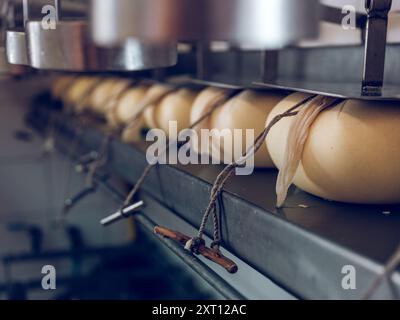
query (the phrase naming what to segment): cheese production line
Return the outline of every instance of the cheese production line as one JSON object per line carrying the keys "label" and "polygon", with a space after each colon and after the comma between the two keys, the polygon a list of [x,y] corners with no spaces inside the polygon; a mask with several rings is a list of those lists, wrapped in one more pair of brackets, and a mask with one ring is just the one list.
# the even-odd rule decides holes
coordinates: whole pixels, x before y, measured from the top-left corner
{"label": "cheese production line", "polygon": [[[270,167],[282,160],[284,149],[270,141],[265,142],[267,135],[277,137],[290,130],[277,125],[279,132],[265,126],[266,119],[262,119],[262,140],[259,146],[272,155],[271,165],[263,163],[256,157],[256,170],[251,176],[232,176],[231,170],[241,166],[237,163],[231,168],[220,165],[149,165],[146,156],[147,145],[140,137],[145,127],[129,129],[129,121],[139,121],[138,115],[156,127],[163,128],[162,112],[146,112],[146,107],[159,104],[165,97],[185,110],[184,101],[194,102],[202,90],[209,90],[203,97],[221,98],[223,103],[237,98],[236,112],[242,120],[258,112],[257,105],[281,106],[284,116],[293,116],[293,110],[284,104],[297,103],[296,108],[321,96],[326,109],[352,107],[370,112],[360,121],[368,127],[374,117],[381,119],[376,109],[381,107],[387,118],[395,119],[397,112],[393,106],[400,97],[400,66],[398,62],[400,31],[397,27],[400,2],[393,0],[374,0],[356,1],[344,11],[342,2],[310,0],[81,0],[2,0],[1,4],[0,72],[4,81],[36,77],[55,77],[53,88],[34,101],[27,111],[27,124],[48,139],[50,134],[58,151],[71,158],[77,172],[86,176],[86,183],[65,201],[64,220],[82,200],[103,189],[121,201],[121,207],[112,212],[103,212],[100,223],[105,227],[133,218],[141,228],[150,232],[225,298],[238,299],[257,297],[251,278],[264,277],[286,295],[302,299],[397,299],[400,289],[396,250],[400,242],[398,229],[400,225],[397,184],[377,178],[358,182],[367,186],[340,193],[334,190],[335,177],[323,177],[331,193],[308,182],[307,174],[324,166],[318,163],[304,173],[304,178],[295,180],[296,187],[290,188],[284,206],[276,206],[276,185],[279,175]],[[338,129],[350,134],[345,139],[364,145],[363,136],[379,144],[386,139],[368,135],[367,129],[360,136],[347,128],[360,123],[350,121],[340,129],[326,123],[326,139]],[[126,101],[139,100],[135,117],[114,112],[126,92],[138,88]],[[342,282],[346,265],[357,270],[357,287],[344,289]],[[196,118],[182,128],[196,127],[214,113],[200,108]],[[226,108],[210,120],[208,127],[216,127],[228,118]],[[381,136],[397,134],[392,123],[382,126]],[[397,151],[384,155],[390,177],[390,164],[396,162]],[[113,185],[112,176],[117,176],[129,187],[122,190]],[[376,181],[376,197],[369,195],[370,181]],[[152,98],[144,92],[154,89]],[[343,157],[353,153],[349,148]]]}

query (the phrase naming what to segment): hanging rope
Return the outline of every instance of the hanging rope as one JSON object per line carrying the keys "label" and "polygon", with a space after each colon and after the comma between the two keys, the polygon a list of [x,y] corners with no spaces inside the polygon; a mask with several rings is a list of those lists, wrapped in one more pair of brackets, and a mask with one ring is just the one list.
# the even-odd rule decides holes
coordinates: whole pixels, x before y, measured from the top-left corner
{"label": "hanging rope", "polygon": [[[117,128],[113,129],[111,128],[108,133],[103,140],[100,147],[97,158],[90,166],[88,174],[86,178],[86,186],[90,187],[94,185],[94,178],[97,171],[100,167],[104,166],[107,161],[108,150],[112,140],[114,139],[115,135],[118,130]],[[116,94],[111,96],[106,100],[105,104],[106,108],[109,108],[111,112],[116,112],[113,110],[117,108],[120,101],[124,96],[127,92],[137,85],[138,81],[133,80],[126,83],[124,87]]]}
{"label": "hanging rope", "polygon": [[[132,80],[126,84],[126,87],[120,92],[116,95],[111,98],[107,105],[105,109],[108,110],[111,116],[108,120],[111,120],[111,125],[118,125],[116,121],[117,117],[116,115],[119,104],[124,96],[132,89],[139,85],[140,81],[136,80]],[[117,126],[116,130],[119,130],[118,126]]]}
{"label": "hanging rope", "polygon": [[288,117],[292,117],[298,114],[297,109],[317,97],[317,95],[313,95],[303,100],[285,112],[276,116],[272,120],[260,135],[255,140],[254,144],[246,153],[246,154],[226,167],[218,176],[212,188],[210,200],[203,217],[197,236],[191,239],[186,243],[185,248],[190,251],[196,253],[200,245],[204,244],[204,234],[209,217],[212,213],[213,219],[213,226],[214,230],[213,235],[213,241],[210,247],[216,252],[220,252],[221,237],[220,234],[219,220],[216,211],[216,205],[221,192],[229,179],[233,174],[235,169],[244,164],[248,158],[253,156],[264,144],[267,137],[271,129],[279,122],[283,119]]}
{"label": "hanging rope", "polygon": [[[65,163],[65,167],[64,172],[66,172],[65,177],[64,176],[65,182],[64,199],[68,197],[70,190],[72,178],[73,167],[68,159],[74,159],[78,151],[82,138],[83,132],[83,128],[85,128],[85,124],[82,120],[78,123],[76,123],[74,131],[75,132],[74,137],[72,141],[71,147],[68,151],[68,158]],[[103,83],[104,79],[100,79],[96,81],[88,88],[85,91],[81,96],[78,102],[78,105],[84,105],[87,101],[96,88],[97,88]],[[62,101],[64,100],[66,95],[68,91],[73,85],[74,81],[70,81],[68,88],[64,93]],[[60,214],[62,223],[64,219],[67,212],[63,209]],[[67,112],[72,112],[74,106],[65,106]],[[94,175],[97,168],[94,168],[93,172],[89,175]],[[87,184],[89,183],[88,181],[94,179],[89,177],[87,180]]]}
{"label": "hanging rope", "polygon": [[[209,111],[203,115],[193,123],[192,123],[188,129],[195,129],[198,125],[211,116],[215,109],[221,106],[228,100],[239,92],[235,90],[221,96],[217,96],[211,103],[212,105]],[[148,176],[152,168],[158,164],[156,162],[155,164],[151,164],[147,166],[131,191],[124,202],[124,206],[129,205],[134,197],[142,186],[145,180]],[[171,146],[175,145],[178,142],[173,141],[168,144],[164,150],[160,151],[158,157],[160,157],[167,153]]]}
{"label": "hanging rope", "polygon": [[391,277],[390,277],[400,264],[400,244],[399,246],[395,252],[391,257],[385,266],[383,271],[380,275],[376,277],[372,284],[368,289],[362,298],[362,300],[369,300],[376,292],[379,288],[382,283],[385,279],[389,279],[389,282]]}
{"label": "hanging rope", "polygon": [[99,149],[98,155],[96,159],[89,167],[89,171],[86,178],[86,187],[90,187],[94,185],[94,178],[98,169],[106,164],[108,159],[108,151],[114,137],[115,136],[111,133],[104,138]]}
{"label": "hanging rope", "polygon": [[332,98],[333,97],[318,96],[305,105],[299,112],[295,119],[292,122],[289,129],[286,146],[282,163],[281,164],[277,180],[276,187],[277,202],[275,207],[280,208],[284,205],[290,187],[293,182],[302,158],[304,148],[308,138],[311,127],[321,112],[343,101],[342,99]]}

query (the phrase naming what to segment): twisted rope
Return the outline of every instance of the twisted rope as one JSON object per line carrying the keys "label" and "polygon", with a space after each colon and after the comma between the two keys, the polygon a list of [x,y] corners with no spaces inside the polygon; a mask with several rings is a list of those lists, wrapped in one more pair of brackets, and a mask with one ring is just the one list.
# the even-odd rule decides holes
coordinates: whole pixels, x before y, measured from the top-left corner
{"label": "twisted rope", "polygon": [[375,278],[372,284],[365,293],[362,298],[362,300],[369,300],[376,292],[379,288],[384,279],[390,279],[390,275],[396,270],[400,263],[400,244],[399,246],[389,260],[385,266],[383,272]]}
{"label": "twisted rope", "polygon": [[106,164],[108,157],[107,158],[109,148],[112,140],[113,140],[114,136],[112,133],[108,133],[103,140],[99,149],[98,156],[94,162],[89,166],[89,171],[86,178],[86,187],[90,187],[94,185],[94,178],[98,169]]}
{"label": "twisted rope", "polygon": [[225,168],[218,176],[212,188],[210,200],[203,217],[197,236],[188,241],[185,247],[186,249],[196,253],[197,250],[200,243],[204,243],[204,239],[203,239],[207,223],[210,215],[213,214],[213,225],[214,229],[213,236],[213,241],[210,247],[218,253],[220,250],[221,238],[219,224],[219,220],[216,211],[216,205],[219,197],[228,180],[232,177],[234,170],[242,165],[247,159],[255,154],[263,145],[269,133],[274,126],[284,118],[295,116],[298,112],[297,109],[317,97],[317,95],[313,95],[303,100],[285,112],[276,116],[272,120],[259,136],[255,140],[253,145],[241,158],[225,167]]}
{"label": "twisted rope", "polygon": [[[201,123],[212,115],[212,113],[226,101],[238,93],[238,91],[234,90],[223,96],[219,96],[214,100],[210,109],[211,110],[204,114],[198,119],[192,123],[188,129],[193,129]],[[145,180],[148,176],[152,168],[156,166],[157,162],[154,164],[149,164],[144,170],[142,174],[124,202],[125,207],[130,204],[133,198],[141,188]],[[169,150],[171,146],[177,143],[176,141],[171,141],[166,147],[158,156],[158,159],[165,154]]]}

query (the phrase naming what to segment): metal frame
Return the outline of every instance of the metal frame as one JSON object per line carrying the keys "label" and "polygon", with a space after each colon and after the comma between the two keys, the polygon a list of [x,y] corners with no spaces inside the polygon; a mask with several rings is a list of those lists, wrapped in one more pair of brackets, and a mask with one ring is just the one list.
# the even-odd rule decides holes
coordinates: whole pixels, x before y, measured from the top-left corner
{"label": "metal frame", "polygon": [[30,0],[24,0],[23,18],[26,31],[28,59],[29,65],[37,69],[52,70],[89,72],[92,71],[102,72],[111,71],[137,71],[156,68],[169,67],[175,65],[177,60],[177,52],[175,43],[160,44],[158,45],[145,43],[132,39],[126,39],[120,46],[113,48],[99,48],[95,46],[90,36],[88,21],[83,19],[61,20],[65,13],[61,9],[61,0],[55,0],[56,14],[56,29],[43,29],[41,20],[32,20],[30,4]]}
{"label": "metal frame", "polygon": [[41,25],[41,21],[28,21],[27,26],[28,48],[30,65],[35,68],[39,69],[73,71],[137,71],[149,69],[167,67],[175,65],[177,61],[177,56],[176,45],[172,44],[155,45],[153,44],[145,44],[135,40],[129,39],[121,46],[117,48],[99,48],[94,46],[91,42],[88,32],[88,22],[82,21],[58,21],[56,30],[44,30]]}
{"label": "metal frame", "polygon": [[[356,14],[356,26],[362,30],[364,47],[362,69],[359,80],[340,86],[330,82],[322,83],[296,79],[280,80],[278,67],[283,46],[294,43],[307,35],[314,35],[318,27],[318,8],[322,20],[340,24],[342,16],[340,9],[315,4],[313,0],[311,9],[299,0],[278,0],[270,1],[268,15],[272,12],[281,17],[278,31],[276,44],[257,20],[268,21],[260,12],[266,3],[262,0],[232,0],[198,2],[196,9],[181,0],[173,0],[165,10],[156,10],[160,0],[94,0],[91,7],[93,21],[92,32],[97,42],[108,45],[120,42],[119,48],[111,49],[107,48],[101,49],[93,47],[88,36],[89,28],[86,21],[70,22],[60,21],[56,30],[41,30],[39,21],[27,22],[29,62],[34,68],[50,70],[83,71],[130,71],[159,68],[174,65],[177,61],[176,45],[172,43],[166,45],[165,41],[191,40],[196,42],[196,50],[197,80],[214,82],[209,63],[209,49],[207,43],[212,40],[228,40],[233,51],[247,44],[245,35],[253,37],[249,42],[263,39],[267,45],[252,46],[257,48],[280,49],[263,51],[259,63],[259,74],[261,78],[253,78],[246,86],[259,85],[266,87],[310,92],[349,98],[370,99],[398,99],[400,92],[389,84],[383,86],[385,71],[387,22],[392,0],[365,0],[366,14]],[[10,50],[9,59],[14,63],[26,64],[26,58],[19,53],[23,52],[23,33],[18,32],[14,34],[9,33],[9,46],[19,43],[20,50]],[[143,41],[163,41],[158,44],[150,44],[128,38],[136,35]],[[254,18],[243,21],[247,13]],[[290,27],[293,19],[296,20],[296,28]],[[222,14],[226,23],[218,23]],[[307,19],[302,18],[307,7]],[[24,9],[26,22],[28,10]],[[81,15],[88,11],[81,8]],[[137,12],[136,16],[132,16],[132,12]],[[75,49],[66,51],[66,47]],[[257,32],[250,31],[254,27]],[[64,0],[69,4],[74,2]]]}
{"label": "metal frame", "polygon": [[[238,257],[288,291],[299,297],[309,299],[360,299],[373,280],[381,271],[386,260],[398,242],[398,229],[400,221],[395,215],[389,218],[381,213],[384,211],[396,211],[399,207],[377,206],[353,206],[327,202],[310,196],[302,192],[293,193],[289,198],[289,203],[308,204],[310,208],[304,209],[295,205],[278,212],[274,209],[275,198],[274,191],[274,183],[276,176],[274,172],[260,172],[250,178],[247,189],[243,190],[243,181],[234,179],[222,196],[218,212],[222,218],[224,247]],[[162,166],[154,170],[144,185],[142,191],[161,203],[173,213],[197,227],[200,223],[201,213],[207,204],[212,187],[211,183],[221,167],[212,167],[178,168],[170,166]],[[138,149],[115,140],[111,144],[109,169],[133,184],[138,178],[146,165],[145,155]],[[67,146],[75,136],[76,121],[60,115],[57,122],[57,139],[61,148]],[[84,127],[81,139],[84,151],[95,150],[101,143],[104,136],[94,123],[93,127]],[[347,265],[353,265],[357,271],[357,289],[345,291],[341,286],[342,268]],[[400,274],[394,273],[391,284],[385,283],[374,298],[394,298],[400,291]],[[49,116],[49,109],[44,107],[42,111],[36,110],[30,119],[42,128]],[[212,225],[207,228],[208,235],[212,235]],[[370,240],[372,233],[375,240],[372,246]]]}

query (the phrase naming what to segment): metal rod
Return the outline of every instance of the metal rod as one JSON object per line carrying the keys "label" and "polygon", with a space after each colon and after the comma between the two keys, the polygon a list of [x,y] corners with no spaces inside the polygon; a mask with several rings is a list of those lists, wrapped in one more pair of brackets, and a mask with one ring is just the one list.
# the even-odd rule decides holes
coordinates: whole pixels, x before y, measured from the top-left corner
{"label": "metal rod", "polygon": [[[244,300],[247,299],[204,263],[189,252],[185,250],[177,243],[172,240],[166,238],[158,237],[161,242],[181,259],[186,264],[190,267],[213,288],[226,299],[233,300]],[[140,223],[145,229],[154,235],[153,231],[156,225],[148,218],[143,213],[135,216],[136,221]],[[106,189],[123,201],[124,197],[119,193],[107,187]],[[100,180],[98,184],[102,185],[104,183]]]}
{"label": "metal rod", "polygon": [[127,218],[144,206],[144,201],[140,201],[136,203],[128,206],[105,218],[100,221],[100,223],[104,226],[108,226],[119,221]]}
{"label": "metal rod", "polygon": [[59,0],[55,0],[56,17],[56,22],[58,22],[61,18],[61,1]]}
{"label": "metal rod", "polygon": [[366,0],[365,5],[368,16],[365,37],[365,47],[363,73],[362,88],[362,95],[380,96],[382,94],[382,90],[384,79],[387,31],[388,25],[388,14],[391,8],[392,2],[391,0]]}
{"label": "metal rod", "polygon": [[23,0],[23,26],[26,27],[26,25],[29,19],[29,0]]}

